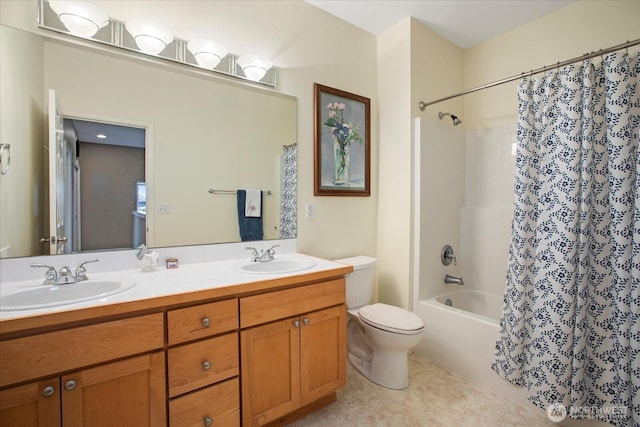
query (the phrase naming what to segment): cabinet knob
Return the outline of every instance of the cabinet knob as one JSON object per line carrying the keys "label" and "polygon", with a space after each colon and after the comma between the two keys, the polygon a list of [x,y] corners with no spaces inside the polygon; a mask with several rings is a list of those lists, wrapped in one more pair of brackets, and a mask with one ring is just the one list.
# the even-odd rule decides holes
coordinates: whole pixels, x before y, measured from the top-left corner
{"label": "cabinet knob", "polygon": [[306,316],[303,320],[304,325],[309,325],[310,323],[310,322],[309,318],[306,318]]}
{"label": "cabinet knob", "polygon": [[51,386],[45,386],[42,391],[42,395],[45,397],[50,397],[55,394],[55,387]]}
{"label": "cabinet knob", "polygon": [[205,317],[205,318],[202,319],[202,322],[201,322],[204,327],[209,327],[211,323],[209,319]]}
{"label": "cabinet knob", "polygon": [[293,324],[295,328],[298,328],[300,325],[299,319],[298,321],[297,319],[293,321]]}
{"label": "cabinet knob", "polygon": [[77,384],[76,381],[72,380],[70,380],[66,382],[64,386],[65,390],[69,391],[74,390]]}
{"label": "cabinet knob", "polygon": [[211,363],[208,361],[203,362],[203,366],[202,364],[204,370],[209,370],[211,367]]}
{"label": "cabinet knob", "polygon": [[207,417],[204,418],[204,425],[207,426],[207,427],[212,425],[213,423],[213,422],[212,418],[207,416]]}

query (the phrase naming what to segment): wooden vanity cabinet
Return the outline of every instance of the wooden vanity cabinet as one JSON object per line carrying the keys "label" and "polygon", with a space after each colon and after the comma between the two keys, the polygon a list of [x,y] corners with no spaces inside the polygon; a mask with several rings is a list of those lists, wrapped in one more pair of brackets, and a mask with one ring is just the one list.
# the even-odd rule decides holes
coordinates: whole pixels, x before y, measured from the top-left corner
{"label": "wooden vanity cabinet", "polygon": [[[3,389],[0,393],[0,425],[4,427],[43,426],[82,427],[108,427],[116,425],[126,427],[154,427],[166,425],[165,382],[165,365],[163,348],[163,321],[161,313],[151,315],[62,330],[3,341],[0,345],[0,364],[3,368],[0,384],[4,386],[25,381],[45,375],[53,375],[49,378]],[[69,372],[61,375],[52,376],[62,372]],[[158,350],[144,354],[137,353]],[[89,366],[83,369],[78,366]]]}
{"label": "wooden vanity cabinet", "polygon": [[17,427],[45,427],[61,425],[60,378],[56,377],[15,387],[0,391],[0,426]]}
{"label": "wooden vanity cabinet", "polygon": [[46,319],[26,320],[22,329],[13,325],[0,333],[0,427],[140,427],[251,426],[292,420],[335,400],[335,391],[346,382],[346,326],[345,281],[342,269],[315,275],[253,282],[218,293],[215,300],[208,294],[189,299],[184,297],[160,299],[156,302],[143,301],[125,308],[111,307],[108,316],[99,306],[94,311],[55,313]]}
{"label": "wooden vanity cabinet", "polygon": [[346,381],[346,312],[344,288],[344,278],[301,287],[252,296],[240,299],[241,343],[242,418],[244,427],[265,425],[335,393]]}
{"label": "wooden vanity cabinet", "polygon": [[168,311],[167,316],[168,341],[167,360],[169,407],[169,419],[171,427],[211,426],[240,426],[239,360],[238,347],[238,300],[234,298],[221,301]]}

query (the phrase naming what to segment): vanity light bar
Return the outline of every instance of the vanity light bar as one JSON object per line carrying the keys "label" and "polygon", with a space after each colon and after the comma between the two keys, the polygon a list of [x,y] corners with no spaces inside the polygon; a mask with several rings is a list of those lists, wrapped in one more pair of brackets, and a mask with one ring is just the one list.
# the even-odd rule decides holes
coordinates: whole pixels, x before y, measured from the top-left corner
{"label": "vanity light bar", "polygon": [[[166,47],[156,54],[145,52],[136,44],[136,40],[126,29],[125,23],[109,18],[108,24],[99,29],[94,36],[84,36],[70,32],[52,8],[48,0],[37,0],[37,21],[40,28],[68,35],[90,41],[170,61],[177,63],[194,67],[206,72],[211,72],[252,82],[272,87],[276,86],[277,69],[273,67],[268,68],[264,76],[258,80],[248,71],[246,73],[238,62],[240,56],[227,54],[215,68],[207,68],[199,64],[194,55],[188,48],[188,41],[173,37],[173,41],[166,43]],[[254,68],[246,68],[251,71]]]}

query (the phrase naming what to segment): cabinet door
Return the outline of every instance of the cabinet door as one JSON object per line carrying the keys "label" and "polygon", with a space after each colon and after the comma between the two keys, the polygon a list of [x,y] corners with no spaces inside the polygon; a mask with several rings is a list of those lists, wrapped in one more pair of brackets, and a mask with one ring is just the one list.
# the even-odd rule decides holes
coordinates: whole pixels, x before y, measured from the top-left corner
{"label": "cabinet door", "polygon": [[62,401],[63,427],[149,427],[166,426],[166,406],[164,356],[162,351],[79,371],[62,377]]}
{"label": "cabinet door", "polygon": [[299,317],[294,317],[241,331],[241,354],[242,414],[244,427],[263,425],[298,408],[300,404],[299,323]]}
{"label": "cabinet door", "polygon": [[0,392],[0,426],[5,427],[47,427],[60,425],[60,377],[56,378],[28,384],[21,386],[11,388]]}
{"label": "cabinet door", "polygon": [[344,386],[346,382],[346,307],[342,305],[307,314],[301,316],[300,338],[301,342],[301,405],[306,405],[335,391]]}

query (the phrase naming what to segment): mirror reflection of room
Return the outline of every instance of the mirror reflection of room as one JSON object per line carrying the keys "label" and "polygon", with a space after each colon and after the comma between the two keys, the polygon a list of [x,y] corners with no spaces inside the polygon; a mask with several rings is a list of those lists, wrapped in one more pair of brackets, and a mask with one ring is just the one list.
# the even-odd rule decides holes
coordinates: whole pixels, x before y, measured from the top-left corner
{"label": "mirror reflection of room", "polygon": [[[296,145],[296,98],[258,88],[237,85],[196,72],[188,72],[172,65],[162,66],[140,62],[134,57],[77,45],[2,25],[0,42],[3,57],[1,63],[2,87],[0,101],[4,107],[2,120],[3,140],[12,140],[12,170],[4,177],[0,192],[2,207],[0,213],[0,257],[18,257],[54,253],[132,248],[143,243],[150,247],[161,247],[236,242],[240,241],[235,189],[264,189],[272,192],[263,199],[264,240],[295,237],[295,227],[284,228],[295,220],[283,209],[283,187],[294,194],[293,203],[295,207],[295,182],[286,182],[282,172],[289,147]],[[141,130],[144,142],[135,148],[122,147],[106,149],[106,145],[84,141],[71,144],[67,173],[69,194],[73,195],[73,167],[79,167],[78,178],[88,180],[88,168],[101,168],[113,186],[124,169],[138,172],[127,178],[126,191],[100,182],[79,182],[79,201],[70,196],[66,232],[59,248],[50,250],[51,236],[49,193],[46,129],[49,90],[55,91],[61,116],[67,119],[114,124]],[[137,181],[145,182],[145,214],[136,208]],[[104,207],[125,204],[119,226],[109,223],[117,217]],[[104,150],[128,152],[121,160],[107,158]],[[231,195],[211,195],[209,188],[231,190]],[[136,157],[136,166],[124,166],[131,159]],[[89,162],[93,154],[101,160]],[[78,207],[74,218],[73,202]]]}

